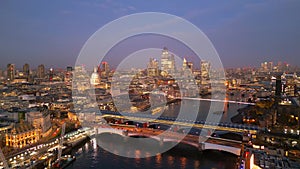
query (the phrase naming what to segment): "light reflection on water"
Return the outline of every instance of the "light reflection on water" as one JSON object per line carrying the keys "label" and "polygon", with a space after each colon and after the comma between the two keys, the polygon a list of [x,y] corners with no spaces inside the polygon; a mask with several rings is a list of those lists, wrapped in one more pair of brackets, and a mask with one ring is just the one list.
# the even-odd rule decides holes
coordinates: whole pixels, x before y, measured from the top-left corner
{"label": "light reflection on water", "polygon": [[114,169],[140,169],[138,168],[147,169],[164,169],[168,168],[177,169],[209,169],[213,168],[224,169],[234,169],[237,157],[228,153],[217,151],[205,151],[201,153],[195,148],[185,145],[181,144],[177,146],[169,151],[162,154],[158,154],[153,157],[142,158],[138,158],[143,153],[139,150],[133,150],[129,153],[135,154],[135,158],[129,158],[118,156],[104,150],[98,146],[95,146],[95,140],[88,142],[81,148],[75,151],[74,152],[77,158],[75,162],[68,167],[68,169],[88,168]]}
{"label": "light reflection on water", "polygon": [[200,167],[200,161],[199,160],[195,160],[194,163],[194,167],[195,169]]}
{"label": "light reflection on water", "polygon": [[186,168],[187,159],[185,157],[181,157],[180,160],[180,164],[182,169]]}
{"label": "light reflection on water", "polygon": [[139,150],[135,150],[135,158],[140,159],[141,157],[141,151]]}
{"label": "light reflection on water", "polygon": [[168,165],[172,166],[174,162],[174,157],[172,156],[168,156],[168,160],[166,161],[168,161]]}
{"label": "light reflection on water", "polygon": [[159,155],[156,155],[156,164],[158,168],[159,166],[160,168],[161,164],[162,159],[161,154],[157,154]]}

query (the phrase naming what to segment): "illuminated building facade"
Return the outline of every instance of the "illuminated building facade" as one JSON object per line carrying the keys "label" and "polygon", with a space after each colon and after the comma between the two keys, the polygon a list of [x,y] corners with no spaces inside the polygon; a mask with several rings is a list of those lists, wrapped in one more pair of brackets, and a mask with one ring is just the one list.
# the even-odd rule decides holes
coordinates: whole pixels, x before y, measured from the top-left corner
{"label": "illuminated building facade", "polygon": [[207,61],[201,61],[200,66],[201,64],[201,79],[204,80],[208,80],[209,78],[210,63]]}
{"label": "illuminated building facade", "polygon": [[8,64],[7,67],[7,80],[9,81],[13,81],[15,78],[15,65],[13,64]]}
{"label": "illuminated building facade", "polygon": [[283,85],[283,89],[284,89],[283,91],[286,96],[296,96],[298,92],[297,89],[297,83],[298,85],[300,81],[296,73],[292,74],[289,74],[283,73],[281,77],[281,78]]}
{"label": "illuminated building facade", "polygon": [[42,64],[38,66],[37,74],[38,78],[44,78],[45,74],[45,68],[43,64]]}
{"label": "illuminated building facade", "polygon": [[95,86],[100,84],[100,78],[98,73],[97,72],[97,68],[94,68],[94,71],[91,76],[90,80],[90,84]]}
{"label": "illuminated building facade", "polygon": [[72,86],[75,93],[76,91],[80,92],[85,91],[85,90],[90,89],[90,78],[91,78],[87,72],[84,66],[76,66],[72,72],[73,76],[72,82]]}
{"label": "illuminated building facade", "polygon": [[108,63],[106,62],[101,62],[100,71],[101,77],[108,77],[109,76],[110,68]]}
{"label": "illuminated building facade", "polygon": [[24,77],[28,78],[30,73],[29,63],[28,65],[27,63],[23,65],[23,73]]}
{"label": "illuminated building facade", "polygon": [[37,129],[41,129],[42,134],[40,135],[43,137],[47,136],[51,131],[52,128],[51,127],[50,113],[46,111],[41,111],[43,112],[37,111],[32,111],[28,113],[26,113],[26,118],[28,123],[30,123],[33,127]]}
{"label": "illuminated building facade", "polygon": [[188,62],[184,57],[183,62],[183,66],[182,64],[183,70],[184,70],[188,69],[192,71],[193,71],[193,62]]}
{"label": "illuminated building facade", "polygon": [[49,81],[52,82],[54,78],[54,72],[53,68],[50,68],[49,73]]}
{"label": "illuminated building facade", "polygon": [[31,144],[35,143],[39,140],[41,132],[41,130],[39,129],[34,128],[31,124],[27,123],[19,123],[21,124],[16,124],[9,133],[6,134],[6,146],[16,148],[22,148],[26,146],[27,144]]}
{"label": "illuminated building facade", "polygon": [[173,74],[175,71],[175,62],[174,55],[170,53],[166,47],[164,47],[162,51],[161,60],[161,65],[160,63],[161,69],[161,75],[163,76],[167,76]]}
{"label": "illuminated building facade", "polygon": [[153,76],[151,77],[156,76],[157,76],[159,75],[158,62],[156,59],[152,58],[151,57],[147,67],[147,75],[149,76]]}
{"label": "illuminated building facade", "polygon": [[260,67],[261,71],[262,72],[272,72],[273,70],[273,62],[264,62],[262,63],[261,64],[261,69]]}
{"label": "illuminated building facade", "polygon": [[67,70],[65,73],[65,75],[64,80],[67,85],[71,85],[73,76],[73,72],[72,74],[73,69],[70,65],[69,67],[68,65]]}

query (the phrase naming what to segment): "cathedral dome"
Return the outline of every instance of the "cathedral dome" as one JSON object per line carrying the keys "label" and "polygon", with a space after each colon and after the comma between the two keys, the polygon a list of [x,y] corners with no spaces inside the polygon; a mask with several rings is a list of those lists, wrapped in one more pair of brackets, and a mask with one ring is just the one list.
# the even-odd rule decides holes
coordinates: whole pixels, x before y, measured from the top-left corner
{"label": "cathedral dome", "polygon": [[91,76],[90,80],[90,84],[93,85],[99,85],[100,83],[100,78],[98,72],[97,74],[97,70],[98,69],[94,68],[94,71]]}

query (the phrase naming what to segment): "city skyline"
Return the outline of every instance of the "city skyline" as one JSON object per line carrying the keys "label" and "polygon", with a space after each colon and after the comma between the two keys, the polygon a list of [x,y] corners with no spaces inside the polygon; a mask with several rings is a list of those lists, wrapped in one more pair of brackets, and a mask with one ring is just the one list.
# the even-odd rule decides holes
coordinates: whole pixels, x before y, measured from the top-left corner
{"label": "city skyline", "polygon": [[[14,65],[14,69],[18,71],[19,72],[25,73],[24,70],[24,65],[29,66],[29,71],[37,71],[42,64],[45,68],[44,68],[47,72],[51,70],[56,71],[67,71],[69,67],[74,69],[77,66],[73,65],[67,65],[63,67],[52,67],[44,63],[39,64],[35,66],[30,65],[29,63],[25,63],[18,65],[14,63],[7,63],[5,67],[0,69],[3,72],[7,72],[7,69],[8,65]],[[258,63],[258,64],[254,66],[234,67],[224,67],[225,70],[238,69],[256,69],[258,70],[264,68],[263,64],[272,64],[273,67],[276,67],[280,65],[282,66],[286,66],[291,69],[290,71],[284,70],[286,71],[278,71],[281,72],[291,73],[293,72],[297,73],[299,71],[299,67],[298,65],[280,61],[276,62],[270,61],[266,61],[264,62]],[[175,66],[176,70],[181,70],[180,64],[182,66],[185,60],[194,65],[192,70],[200,70],[201,66],[197,62],[196,64],[192,61],[189,60],[184,57],[179,59],[177,58],[175,61]],[[159,62],[159,66],[161,62],[160,60],[160,56],[156,57],[148,56],[147,55],[145,64],[141,65],[138,65],[141,67],[133,67],[136,69],[146,70],[149,63],[149,60],[153,59]],[[124,64],[120,66],[116,69],[124,70],[128,70],[132,68],[128,67],[129,65],[130,67],[130,61],[132,61],[137,58],[136,53],[133,57],[121,64]],[[84,67],[89,71],[93,71],[96,67],[100,66],[103,62],[110,64],[109,62],[103,61],[102,61],[92,67],[87,67],[84,65],[80,65]],[[112,69],[110,70],[114,70],[117,68],[113,67],[109,67]],[[204,61],[204,62],[208,62],[204,60],[203,59],[200,63]],[[272,69],[268,71],[272,72]]]}
{"label": "city skyline", "polygon": [[[58,1],[47,5],[37,2],[33,3],[29,2],[5,1],[1,7],[2,14],[0,17],[3,26],[0,28],[1,60],[0,68],[4,69],[8,63],[14,63],[17,68],[26,63],[36,67],[40,64],[47,63],[47,67],[62,68],[69,66],[73,66],[82,46],[85,42],[93,33],[106,24],[122,16],[135,13],[151,11],[169,13],[186,19],[195,25],[205,33],[214,45],[225,67],[244,67],[246,66],[259,67],[260,62],[269,61],[277,62],[280,61],[294,64],[300,63],[299,50],[295,44],[299,44],[299,35],[298,30],[300,26],[299,18],[297,16],[300,3],[296,1],[274,2],[267,1],[263,2],[259,1],[254,1],[246,3],[242,3],[234,1],[224,2],[198,2],[190,3],[178,2],[174,3],[162,2],[150,4],[138,2],[116,1],[99,1],[85,2],[81,1],[59,2]],[[158,43],[161,48],[165,46],[175,51],[178,56],[186,56],[185,51],[174,42],[166,40]],[[113,52],[116,54],[110,57],[121,59],[125,50]],[[156,42],[154,38],[150,39],[150,45]],[[137,44],[137,42],[132,42],[131,48]],[[176,5],[181,6],[181,8],[176,8]],[[127,48],[127,52],[133,50]]]}

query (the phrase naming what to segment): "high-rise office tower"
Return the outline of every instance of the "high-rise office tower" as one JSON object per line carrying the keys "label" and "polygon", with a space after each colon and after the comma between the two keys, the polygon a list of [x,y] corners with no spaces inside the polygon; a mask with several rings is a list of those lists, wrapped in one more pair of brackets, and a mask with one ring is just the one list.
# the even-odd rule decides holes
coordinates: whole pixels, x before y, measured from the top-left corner
{"label": "high-rise office tower", "polygon": [[262,63],[261,64],[261,71],[264,72],[272,72],[273,70],[273,62],[264,62]]}
{"label": "high-rise office tower", "polygon": [[102,63],[101,61],[101,70],[100,68],[101,72],[101,77],[108,77],[110,71],[109,64],[108,63],[103,61]]}
{"label": "high-rise office tower", "polygon": [[185,58],[184,57],[183,62],[182,68],[184,71],[187,67],[187,62]]}
{"label": "high-rise office tower", "polygon": [[161,68],[161,72],[163,76],[165,76],[173,74],[175,71],[175,60],[174,55],[170,53],[166,47],[164,47],[162,51],[161,60],[161,65],[160,63]]}
{"label": "high-rise office tower", "polygon": [[54,76],[54,72],[53,68],[50,68],[49,73],[49,81],[52,81]]}
{"label": "high-rise office tower", "polygon": [[26,78],[28,78],[30,73],[29,63],[28,65],[27,63],[23,65],[23,73]]}
{"label": "high-rise office tower", "polygon": [[157,76],[159,75],[158,62],[156,59],[152,58],[150,58],[150,60],[147,66],[147,75],[150,76]]}
{"label": "high-rise office tower", "polygon": [[209,78],[210,64],[208,61],[201,61],[200,66],[201,64],[200,68],[201,66],[201,76],[202,80],[210,79]]}
{"label": "high-rise office tower", "polygon": [[276,79],[276,83],[275,96],[279,98],[280,98],[282,91],[282,85],[281,76],[277,76]]}
{"label": "high-rise office tower", "polygon": [[188,62],[184,57],[183,62],[183,67],[182,65],[183,69],[183,70],[190,69],[188,70],[193,71],[193,62]]}
{"label": "high-rise office tower", "polygon": [[65,76],[64,79],[65,83],[66,82],[69,86],[71,82],[72,82],[73,72],[73,67],[69,66],[68,66],[64,76]]}
{"label": "high-rise office tower", "polygon": [[9,81],[13,81],[15,77],[15,65],[13,64],[8,64],[7,67],[7,80]]}
{"label": "high-rise office tower", "polygon": [[45,68],[43,64],[42,64],[38,66],[38,69],[37,74],[38,78],[44,78],[45,76]]}

